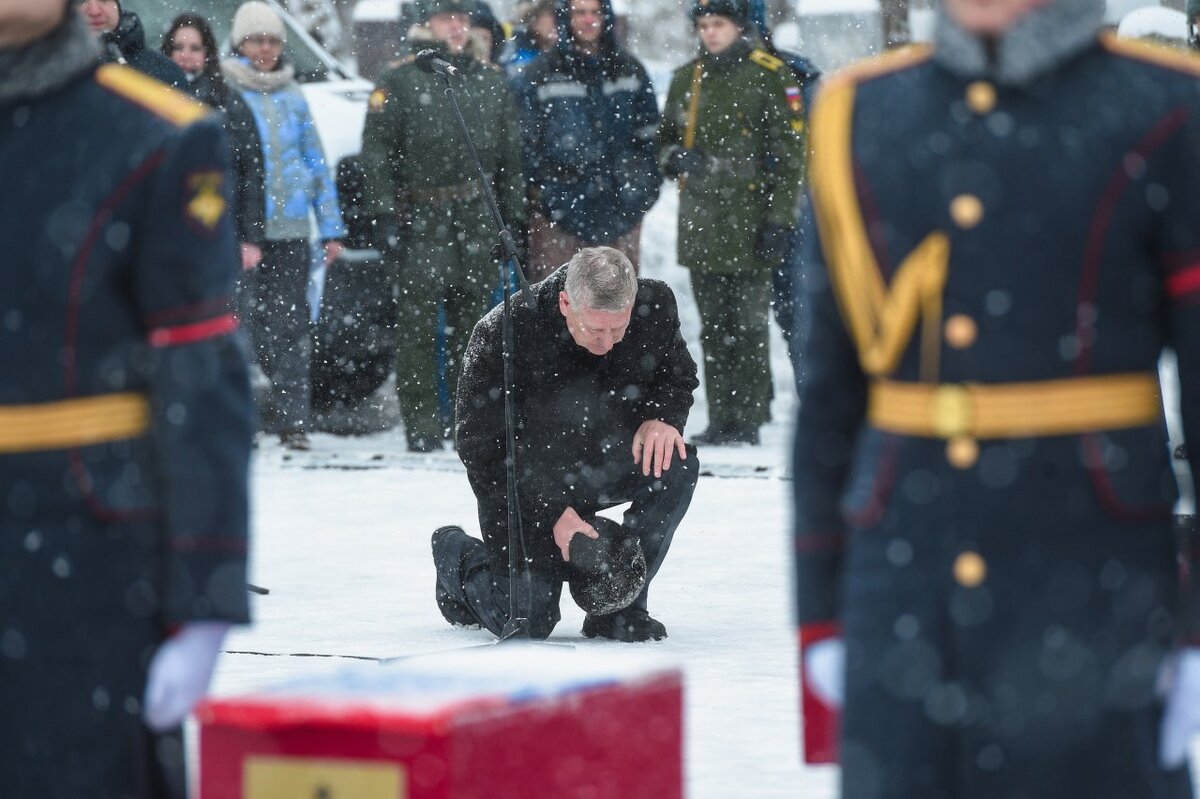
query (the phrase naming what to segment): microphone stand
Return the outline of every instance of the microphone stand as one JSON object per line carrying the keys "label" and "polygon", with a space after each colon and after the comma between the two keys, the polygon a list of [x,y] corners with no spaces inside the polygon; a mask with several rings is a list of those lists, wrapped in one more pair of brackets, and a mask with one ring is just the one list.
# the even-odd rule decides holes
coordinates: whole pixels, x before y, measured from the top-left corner
{"label": "microphone stand", "polygon": [[[504,221],[460,108],[449,74],[445,74],[445,94],[449,99],[476,169],[483,196],[499,235],[499,248],[505,257],[500,259],[499,273],[504,289],[502,319],[502,340],[504,415],[506,438],[506,460],[508,535],[509,618],[500,635],[498,643],[516,640],[531,641],[528,617],[532,590],[528,566],[525,562],[524,540],[516,480],[515,411],[513,404],[513,360],[515,348],[511,304],[511,286],[507,266],[510,261],[516,265],[516,273],[528,307],[533,308],[533,301],[514,240]],[[518,602],[518,591],[523,601]]]}

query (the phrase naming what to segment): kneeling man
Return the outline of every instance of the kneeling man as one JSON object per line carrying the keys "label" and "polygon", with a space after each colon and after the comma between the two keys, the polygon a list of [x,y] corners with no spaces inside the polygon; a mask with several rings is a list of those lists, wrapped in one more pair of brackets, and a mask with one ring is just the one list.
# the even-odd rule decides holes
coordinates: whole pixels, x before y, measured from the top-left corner
{"label": "kneeling man", "polygon": [[[531,574],[530,631],[534,638],[546,638],[560,618],[559,601],[568,566],[570,540],[576,535],[599,536],[587,518],[605,508],[631,502],[622,524],[639,539],[646,562],[646,586],[629,607],[604,615],[587,615],[582,634],[636,642],[666,637],[666,627],[648,614],[648,585],[662,564],[673,534],[688,507],[699,474],[695,450],[683,442],[682,433],[697,385],[697,369],[681,336],[675,299],[670,288],[659,280],[638,279],[629,260],[615,248],[597,247],[580,250],[568,263],[532,288],[533,308],[514,298],[514,402],[518,491],[527,566]],[[502,347],[502,307],[496,307],[479,322],[472,333],[458,386],[456,444],[478,503],[483,543],[454,527],[440,528],[433,536],[439,608],[452,623],[479,624],[499,635],[509,617],[508,526]]]}

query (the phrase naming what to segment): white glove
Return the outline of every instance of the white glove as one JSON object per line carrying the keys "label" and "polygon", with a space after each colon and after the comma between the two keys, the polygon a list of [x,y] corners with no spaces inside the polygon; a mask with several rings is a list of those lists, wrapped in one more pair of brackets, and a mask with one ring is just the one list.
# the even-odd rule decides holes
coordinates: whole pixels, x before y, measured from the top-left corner
{"label": "white glove", "polygon": [[206,695],[218,655],[230,624],[222,622],[192,622],[184,625],[176,634],[161,645],[150,664],[144,699],[143,718],[148,728],[161,733],[180,725],[196,703]]}
{"label": "white glove", "polygon": [[845,666],[845,645],[841,637],[833,637],[818,641],[805,647],[803,652],[804,670],[808,688],[825,704],[840,708],[844,700]]}
{"label": "white glove", "polygon": [[1160,765],[1165,769],[1177,769],[1184,765],[1187,759],[1189,744],[1193,736],[1200,734],[1200,647],[1186,648],[1164,666],[1164,675],[1167,681],[1166,694],[1166,709],[1162,722],[1159,752]]}

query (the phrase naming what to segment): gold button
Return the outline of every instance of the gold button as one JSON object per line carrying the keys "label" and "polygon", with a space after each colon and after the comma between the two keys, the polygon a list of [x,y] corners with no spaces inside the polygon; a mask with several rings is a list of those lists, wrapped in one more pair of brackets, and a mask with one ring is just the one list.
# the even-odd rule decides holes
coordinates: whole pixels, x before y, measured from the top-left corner
{"label": "gold button", "polygon": [[944,326],[945,339],[950,346],[956,349],[965,349],[973,344],[977,336],[977,326],[975,321],[969,316],[965,314],[954,314],[947,319]]}
{"label": "gold button", "polygon": [[983,204],[979,198],[970,194],[962,194],[953,198],[949,207],[951,218],[960,228],[967,229],[975,227],[982,220],[984,213]]}
{"label": "gold button", "polygon": [[955,560],[953,568],[955,580],[964,587],[973,588],[978,586],[985,580],[987,572],[987,566],[985,561],[978,553],[971,551],[960,553]]}
{"label": "gold button", "polygon": [[980,115],[986,114],[994,109],[997,99],[996,90],[992,85],[984,81],[976,81],[968,85],[966,93],[966,102],[970,109]]}
{"label": "gold button", "polygon": [[972,420],[972,404],[970,394],[965,387],[954,384],[944,384],[936,387],[933,394],[930,420],[935,434],[942,438],[949,439],[969,433]]}
{"label": "gold button", "polygon": [[979,455],[979,446],[977,440],[969,436],[957,436],[949,440],[946,447],[946,456],[949,463],[957,469],[967,469],[971,467],[977,462]]}

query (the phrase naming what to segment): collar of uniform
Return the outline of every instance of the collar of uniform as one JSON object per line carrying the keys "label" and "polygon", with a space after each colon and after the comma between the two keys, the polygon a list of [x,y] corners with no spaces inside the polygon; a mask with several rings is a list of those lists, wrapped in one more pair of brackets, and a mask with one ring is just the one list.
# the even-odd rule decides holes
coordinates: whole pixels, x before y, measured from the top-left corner
{"label": "collar of uniform", "polygon": [[19,49],[0,49],[0,92],[0,103],[26,98],[38,97],[59,88],[86,71],[96,63],[99,55],[98,46],[84,24],[81,17],[72,6],[68,10],[63,23],[45,37]]}
{"label": "collar of uniform", "polygon": [[938,12],[934,36],[936,61],[950,71],[968,79],[984,78],[1001,85],[1023,87],[1050,73],[1095,42],[1104,12],[1104,4],[1098,0],[1056,0],[1029,12],[999,38],[991,54],[982,39],[966,31],[953,21],[944,9]]}
{"label": "collar of uniform", "polygon": [[745,59],[753,49],[753,45],[746,37],[741,37],[733,42],[722,52],[714,55],[707,53],[703,56],[706,67],[716,73],[726,72]]}

